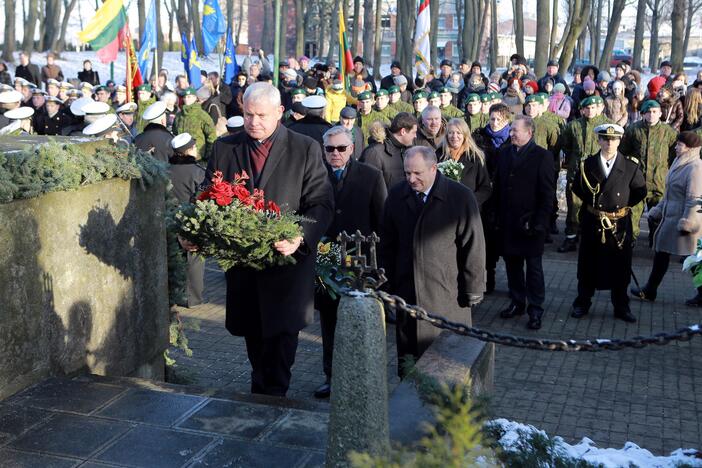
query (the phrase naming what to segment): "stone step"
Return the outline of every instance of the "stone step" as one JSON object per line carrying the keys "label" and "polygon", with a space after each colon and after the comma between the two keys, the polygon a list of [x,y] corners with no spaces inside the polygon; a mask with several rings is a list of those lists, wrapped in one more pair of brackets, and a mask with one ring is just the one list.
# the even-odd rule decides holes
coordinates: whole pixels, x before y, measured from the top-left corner
{"label": "stone step", "polygon": [[0,402],[0,466],[25,467],[181,467],[323,467],[327,439],[328,405],[309,401],[300,401],[191,386],[182,386],[140,379],[100,377],[91,375],[72,378],[51,378]]}

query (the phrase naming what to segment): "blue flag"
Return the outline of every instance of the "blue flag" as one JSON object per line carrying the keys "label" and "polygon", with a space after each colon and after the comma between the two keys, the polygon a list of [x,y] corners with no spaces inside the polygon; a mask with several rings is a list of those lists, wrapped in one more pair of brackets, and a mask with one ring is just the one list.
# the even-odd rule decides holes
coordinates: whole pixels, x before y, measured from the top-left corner
{"label": "blue flag", "polygon": [[224,83],[229,85],[238,72],[239,68],[236,60],[235,47],[232,35],[232,29],[230,24],[227,30],[226,48],[224,55],[225,66],[224,75]]}
{"label": "blue flag", "polygon": [[185,33],[186,32],[181,32],[181,60],[184,65],[184,69],[187,74],[189,68],[188,64],[190,52],[189,42]]}
{"label": "blue flag", "polygon": [[190,86],[196,89],[200,88],[202,84],[201,81],[201,68],[200,64],[198,60],[198,53],[196,44],[194,38],[192,38],[189,50],[188,64],[187,65],[188,77],[190,84]]}
{"label": "blue flag", "polygon": [[215,48],[222,35],[226,32],[225,20],[219,5],[218,0],[205,0],[203,10],[202,34],[203,38],[204,55],[211,53]]}
{"label": "blue flag", "polygon": [[138,55],[138,63],[141,75],[146,83],[149,79],[149,71],[153,63],[151,51],[157,49],[157,36],[156,13],[156,9],[155,0],[152,0],[150,8],[144,28],[144,32],[141,41],[141,46]]}

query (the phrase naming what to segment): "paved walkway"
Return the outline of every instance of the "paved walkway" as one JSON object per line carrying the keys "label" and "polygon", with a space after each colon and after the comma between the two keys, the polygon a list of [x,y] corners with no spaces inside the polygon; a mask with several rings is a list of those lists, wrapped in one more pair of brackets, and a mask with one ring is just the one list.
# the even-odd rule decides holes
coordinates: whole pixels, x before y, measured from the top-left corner
{"label": "paved walkway", "polygon": [[[497,347],[495,389],[492,399],[492,415],[529,423],[572,442],[587,436],[601,446],[620,447],[627,441],[632,441],[658,454],[668,453],[678,447],[702,449],[702,338],[697,338],[689,342],[645,349],[595,353],[567,353],[529,351],[501,346]],[[556,235],[556,243],[548,246],[544,260],[547,294],[543,329],[535,332],[525,329],[526,319],[504,321],[497,315],[508,303],[503,263],[499,267],[496,293],[488,297],[473,313],[474,326],[526,336],[566,339],[631,337],[675,330],[702,321],[702,310],[684,306],[684,300],[694,294],[689,276],[681,272],[679,264],[673,261],[654,304],[632,300],[632,310],[640,320],[632,326],[613,319],[608,292],[597,293],[589,317],[579,320],[569,317],[569,309],[576,292],[576,253],[559,254],[554,251],[561,239]],[[225,286],[223,275],[212,263],[207,272],[207,304],[183,312],[183,318],[199,320],[201,330],[189,332],[193,358],[177,357],[180,370],[189,372],[197,385],[246,392],[249,387],[249,368],[242,338],[231,337],[223,327]],[[323,380],[319,322],[302,331],[289,397],[298,400],[313,399],[312,392]],[[635,252],[634,271],[644,283],[651,268],[651,253],[641,244]],[[388,342],[390,386],[396,385],[393,331],[389,326]]]}

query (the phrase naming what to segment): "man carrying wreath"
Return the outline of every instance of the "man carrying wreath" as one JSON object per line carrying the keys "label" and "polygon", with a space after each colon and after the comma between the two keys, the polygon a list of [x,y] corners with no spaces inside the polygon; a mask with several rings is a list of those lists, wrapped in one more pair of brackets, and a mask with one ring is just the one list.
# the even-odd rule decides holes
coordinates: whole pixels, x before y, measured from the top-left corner
{"label": "man carrying wreath", "polygon": [[279,91],[271,84],[260,82],[248,87],[243,96],[244,132],[221,138],[215,143],[206,174],[206,183],[211,180],[215,171],[222,171],[224,181],[234,180],[236,174],[246,173],[250,176],[246,183],[246,188],[264,190],[266,199],[313,221],[302,223],[303,235],[291,240],[282,239],[273,245],[281,255],[294,256],[295,264],[268,267],[260,271],[250,268],[234,267],[226,271],[227,288],[226,307],[226,329],[234,335],[244,337],[252,370],[251,392],[284,397],[288,389],[297,347],[299,331],[312,322],[314,310],[315,268],[317,245],[332,220],[334,203],[332,188],[324,165],[320,146],[315,140],[289,130],[279,123],[284,111]]}

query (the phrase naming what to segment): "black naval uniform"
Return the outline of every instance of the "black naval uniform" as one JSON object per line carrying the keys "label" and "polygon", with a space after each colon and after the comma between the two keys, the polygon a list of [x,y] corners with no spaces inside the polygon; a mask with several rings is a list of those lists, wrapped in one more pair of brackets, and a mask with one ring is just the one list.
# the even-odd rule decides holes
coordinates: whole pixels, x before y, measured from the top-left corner
{"label": "black naval uniform", "polygon": [[138,135],[134,138],[134,145],[141,150],[146,152],[150,152],[154,158],[167,163],[174,154],[170,143],[173,138],[173,134],[167,130],[164,126],[154,122],[150,122],[145,127],[142,133]]}
{"label": "black naval uniform", "polygon": [[35,114],[33,125],[36,134],[41,135],[60,135],[63,129],[71,124],[72,119],[63,112],[59,111],[53,116],[50,117],[46,111],[41,111]]}
{"label": "black naval uniform", "polygon": [[578,295],[573,304],[575,316],[581,316],[588,312],[595,290],[611,289],[611,298],[615,316],[621,318],[630,313],[627,289],[630,281],[633,244],[631,209],[645,198],[647,192],[644,176],[636,159],[617,154],[609,176],[605,178],[605,172],[599,152],[583,160],[573,183],[572,190],[583,202],[580,212],[581,233],[582,238],[579,250],[577,275],[578,279]]}

